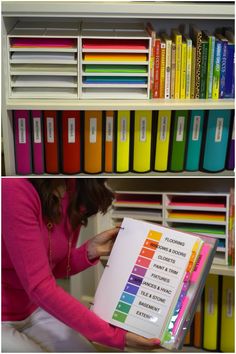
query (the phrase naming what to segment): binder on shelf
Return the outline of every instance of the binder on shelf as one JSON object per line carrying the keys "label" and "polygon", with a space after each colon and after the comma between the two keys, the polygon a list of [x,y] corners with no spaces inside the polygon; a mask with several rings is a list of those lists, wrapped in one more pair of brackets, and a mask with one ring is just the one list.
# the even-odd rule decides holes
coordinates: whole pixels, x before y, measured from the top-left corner
{"label": "binder on shelf", "polygon": [[133,165],[133,172],[146,172],[150,171],[151,167],[151,147],[152,125],[152,111],[142,111],[136,110],[134,116],[134,130]]}
{"label": "binder on shelf", "polygon": [[219,296],[218,292],[219,286],[219,276],[211,274],[207,278],[205,287],[204,302],[204,317],[203,340],[203,348],[207,350],[217,350],[218,346],[218,319],[219,309],[218,300]]}
{"label": "binder on shelf", "polygon": [[81,172],[81,132],[80,115],[80,111],[63,111],[62,114],[62,169],[63,173],[69,174],[73,174]]}
{"label": "binder on shelf", "polygon": [[235,314],[234,308],[235,304],[234,303],[235,296],[234,295],[234,277],[227,276],[223,276],[222,287],[222,298],[221,315],[221,319],[220,342],[220,351],[225,352],[235,352],[234,345],[234,332],[235,334],[234,327],[234,318],[235,320],[234,312]]}
{"label": "binder on shelf", "polygon": [[171,122],[171,111],[169,110],[160,110],[158,113],[157,133],[156,136],[155,156],[154,169],[156,171],[166,171],[168,167],[169,142],[170,138]]}
{"label": "binder on shelf", "polygon": [[107,174],[113,172],[114,168],[114,128],[115,112],[113,111],[106,111],[105,114],[105,163],[104,170]]}
{"label": "binder on shelf", "polygon": [[203,151],[203,161],[202,166],[203,170],[211,172],[217,172],[223,170],[225,167],[228,142],[230,125],[231,117],[231,110],[210,110],[208,116],[207,126],[206,131],[206,135],[204,140],[205,144]]}
{"label": "binder on shelf", "polygon": [[200,158],[201,147],[203,130],[204,120],[204,111],[202,110],[192,110],[191,113],[189,131],[188,131],[186,160],[185,167],[186,171],[197,171],[199,170]]}
{"label": "binder on shelf", "polygon": [[117,116],[117,132],[116,153],[116,172],[128,172],[129,170],[130,154],[130,111],[118,111]]}
{"label": "binder on shelf", "polygon": [[193,343],[194,347],[199,348],[203,347],[202,346],[203,333],[202,329],[203,325],[203,308],[202,297],[197,307],[194,317],[194,328]]}
{"label": "binder on shelf", "polygon": [[230,170],[234,170],[235,166],[235,121],[233,118],[233,122],[231,135],[229,143],[227,158],[227,169]]}
{"label": "binder on shelf", "polygon": [[32,146],[33,166],[33,170],[35,174],[43,174],[45,170],[44,161],[44,145],[43,126],[43,122],[42,111],[37,110],[33,110],[31,113],[32,121]]}
{"label": "binder on shelf", "polygon": [[170,160],[169,167],[170,171],[176,172],[181,171],[184,169],[185,152],[186,143],[187,127],[187,123],[188,111],[184,110],[180,111],[175,111],[175,113],[173,125],[173,130],[170,153]]}
{"label": "binder on shelf", "polygon": [[44,126],[45,148],[45,169],[47,173],[53,173],[51,174],[59,173],[59,168],[60,170],[59,163],[59,131],[58,122],[57,111],[44,111]]}
{"label": "binder on shelf", "polygon": [[102,141],[102,111],[85,111],[84,128],[84,171],[87,173],[102,173],[102,148],[103,150]]}
{"label": "binder on shelf", "polygon": [[31,147],[30,124],[29,110],[16,110],[13,114],[14,137],[15,149],[15,157],[16,173],[24,175],[32,173],[32,164]]}

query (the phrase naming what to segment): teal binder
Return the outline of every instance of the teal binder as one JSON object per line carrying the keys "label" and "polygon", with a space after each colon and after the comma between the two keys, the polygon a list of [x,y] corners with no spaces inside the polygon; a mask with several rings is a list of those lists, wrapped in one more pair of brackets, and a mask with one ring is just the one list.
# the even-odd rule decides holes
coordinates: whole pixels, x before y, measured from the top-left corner
{"label": "teal binder", "polygon": [[225,168],[227,149],[228,145],[229,133],[231,117],[231,110],[210,110],[209,112],[207,125],[206,132],[205,143],[205,147],[203,153],[203,161],[202,166],[203,170],[210,172],[219,172]]}
{"label": "teal binder", "polygon": [[186,159],[185,168],[186,171],[197,171],[199,170],[200,160],[200,154],[201,150],[202,138],[204,119],[204,111],[202,110],[192,110],[190,119],[190,123],[188,135],[188,139]]}
{"label": "teal binder", "polygon": [[170,171],[177,172],[183,171],[184,167],[185,153],[186,144],[187,128],[187,123],[188,111],[183,110],[185,111],[175,111],[174,121],[174,125],[172,135],[171,143],[170,156],[170,160],[169,167]]}

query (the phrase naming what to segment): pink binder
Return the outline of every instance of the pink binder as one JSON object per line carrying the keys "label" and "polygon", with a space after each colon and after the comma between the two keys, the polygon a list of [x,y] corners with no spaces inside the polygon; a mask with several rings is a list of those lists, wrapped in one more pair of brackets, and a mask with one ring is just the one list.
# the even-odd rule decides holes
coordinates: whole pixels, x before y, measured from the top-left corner
{"label": "pink binder", "polygon": [[33,161],[33,165],[34,173],[39,174],[45,173],[44,172],[44,152],[43,139],[42,112],[38,110],[34,110],[33,112],[32,110],[32,147]]}
{"label": "pink binder", "polygon": [[25,110],[16,110],[13,117],[14,123],[14,133],[15,151],[15,155],[16,173],[24,175],[32,173],[31,151],[30,128],[30,122],[29,111]]}

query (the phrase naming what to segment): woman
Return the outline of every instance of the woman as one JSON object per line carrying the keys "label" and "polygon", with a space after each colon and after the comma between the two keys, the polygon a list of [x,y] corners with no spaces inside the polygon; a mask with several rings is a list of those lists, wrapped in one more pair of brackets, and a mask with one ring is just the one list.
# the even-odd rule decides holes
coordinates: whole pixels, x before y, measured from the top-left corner
{"label": "woman", "polygon": [[4,178],[2,182],[2,233],[3,237],[2,252],[2,334],[3,352],[83,352],[94,351],[91,341],[118,348],[122,350],[127,346],[151,349],[157,347],[159,343],[159,339],[146,339],[113,326],[105,322],[57,285],[55,279],[75,274],[97,263],[101,255],[109,255],[117,233],[116,228],[104,232],[92,238],[76,249],[77,240],[81,225],[86,225],[88,217],[98,212],[105,213],[110,205],[113,197],[112,192],[104,185],[104,180],[91,178],[84,179],[42,178],[27,179],[19,178]]}

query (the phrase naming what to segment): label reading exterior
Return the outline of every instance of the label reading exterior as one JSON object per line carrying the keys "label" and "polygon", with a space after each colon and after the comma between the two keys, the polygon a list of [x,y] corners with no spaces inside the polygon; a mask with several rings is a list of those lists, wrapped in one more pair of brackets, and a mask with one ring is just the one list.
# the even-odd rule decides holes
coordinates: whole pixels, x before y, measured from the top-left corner
{"label": "label reading exterior", "polygon": [[223,123],[224,119],[222,118],[217,118],[216,124],[215,137],[215,142],[221,142],[222,138],[223,128]]}
{"label": "label reading exterior", "polygon": [[147,125],[147,121],[146,117],[141,117],[140,122],[140,140],[141,142],[145,142],[146,140],[146,135]]}
{"label": "label reading exterior", "polygon": [[90,118],[90,140],[89,138],[90,143],[96,143],[97,137],[97,119],[95,118]]}
{"label": "label reading exterior", "polygon": [[181,116],[178,117],[177,128],[176,141],[183,141],[184,133],[184,127],[185,117]]}
{"label": "label reading exterior", "polygon": [[201,117],[199,116],[194,116],[193,129],[192,135],[192,139],[193,141],[197,141],[199,140],[200,124]]}
{"label": "label reading exterior", "polygon": [[106,141],[108,142],[112,142],[113,140],[113,117],[106,117]]}
{"label": "label reading exterior", "polygon": [[33,125],[34,139],[34,143],[40,143],[42,142],[41,133],[41,121],[40,117],[34,117],[33,120]]}
{"label": "label reading exterior", "polygon": [[127,138],[127,133],[126,131],[127,127],[127,123],[126,118],[122,118],[121,120],[120,135],[120,140],[121,142],[125,142]]}
{"label": "label reading exterior", "polygon": [[226,296],[226,316],[231,318],[233,315],[233,293],[231,289],[227,289]]}
{"label": "label reading exterior", "polygon": [[167,137],[167,128],[168,120],[167,116],[163,116],[161,117],[160,126],[160,139],[161,141],[165,141]]}
{"label": "label reading exterior", "polygon": [[50,117],[47,117],[47,142],[50,143],[54,143],[54,119]]}
{"label": "label reading exterior", "polygon": [[68,118],[68,143],[75,143],[75,118]]}
{"label": "label reading exterior", "polygon": [[19,118],[18,121],[19,137],[19,143],[21,144],[25,144],[26,142],[26,122],[25,118]]}

